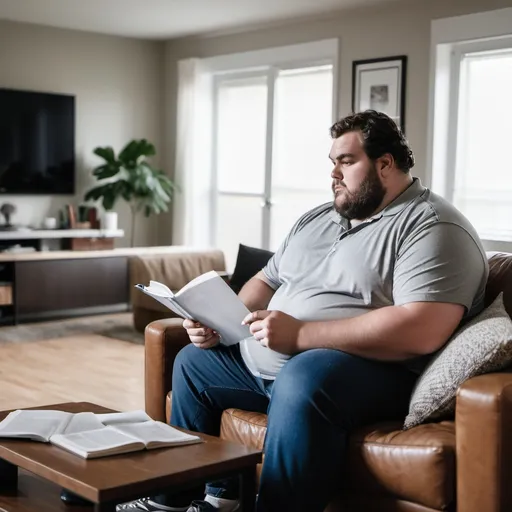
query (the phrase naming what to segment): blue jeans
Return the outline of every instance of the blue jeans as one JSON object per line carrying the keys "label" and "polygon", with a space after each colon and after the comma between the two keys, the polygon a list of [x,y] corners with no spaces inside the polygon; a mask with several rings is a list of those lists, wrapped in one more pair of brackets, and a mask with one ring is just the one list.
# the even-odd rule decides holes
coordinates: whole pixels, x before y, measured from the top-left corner
{"label": "blue jeans", "polygon": [[[356,428],[377,421],[401,419],[405,416],[416,375],[400,364],[376,362],[331,349],[317,349],[298,354],[286,363],[272,387],[267,382],[253,376],[243,362],[238,345],[204,350],[189,345],[180,351],[174,365],[171,425],[218,436],[222,411],[231,407],[268,414],[268,426],[264,449],[265,457],[256,507],[258,512],[268,512],[288,510],[314,512],[323,510],[338,489],[343,469],[348,435]],[[218,497],[237,498],[238,480],[228,480],[207,485],[207,492]]]}

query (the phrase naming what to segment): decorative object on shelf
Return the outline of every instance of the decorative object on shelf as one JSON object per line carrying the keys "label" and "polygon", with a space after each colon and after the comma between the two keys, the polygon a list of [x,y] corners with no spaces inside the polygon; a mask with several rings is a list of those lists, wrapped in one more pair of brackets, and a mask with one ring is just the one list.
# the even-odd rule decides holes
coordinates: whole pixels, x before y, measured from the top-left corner
{"label": "decorative object on shelf", "polygon": [[73,205],[69,204],[66,205],[67,221],[67,227],[70,229],[74,229],[76,226],[76,216],[75,211]]}
{"label": "decorative object on shelf", "polygon": [[111,211],[106,211],[103,216],[103,229],[110,231],[111,230],[117,230],[118,228],[118,216],[117,212]]}
{"label": "decorative object on shelf", "polygon": [[43,222],[43,225],[44,229],[52,230],[57,229],[57,219],[54,217],[46,217]]}
{"label": "decorative object on shelf", "polygon": [[129,203],[132,215],[131,246],[134,247],[136,217],[139,212],[144,212],[146,217],[167,211],[174,192],[177,188],[172,180],[161,170],[157,169],[150,164],[147,158],[155,155],[156,151],[154,145],[145,139],[131,141],[121,150],[117,156],[111,147],[96,147],[93,153],[103,159],[104,163],[93,170],[93,175],[100,181],[99,185],[88,191],[85,195],[85,200],[101,200],[103,207],[107,212],[111,212],[118,199],[123,199]]}
{"label": "decorative object on shelf", "polygon": [[77,215],[78,223],[84,223],[89,221],[88,218],[88,211],[89,207],[86,205],[79,205],[77,211]]}
{"label": "decorative object on shelf", "polygon": [[392,118],[401,129],[405,133],[405,96],[406,90],[407,56],[396,56],[392,57],[353,61],[352,88],[352,111],[358,112],[370,109],[383,112]]}
{"label": "decorative object on shelf", "polygon": [[58,228],[61,229],[67,229],[68,227],[67,213],[64,209],[60,209],[58,213]]}
{"label": "decorative object on shelf", "polygon": [[88,207],[87,216],[88,220],[90,223],[92,229],[100,229],[100,221],[98,217],[98,211],[96,207]]}
{"label": "decorative object on shelf", "polygon": [[4,203],[0,208],[0,212],[3,216],[5,220],[5,224],[2,226],[0,226],[0,229],[5,230],[10,230],[17,229],[11,223],[11,217],[17,210],[16,206],[10,203]]}
{"label": "decorative object on shelf", "polygon": [[86,221],[87,222],[77,222],[75,226],[76,229],[87,229],[87,230],[91,229],[91,225],[90,222]]}

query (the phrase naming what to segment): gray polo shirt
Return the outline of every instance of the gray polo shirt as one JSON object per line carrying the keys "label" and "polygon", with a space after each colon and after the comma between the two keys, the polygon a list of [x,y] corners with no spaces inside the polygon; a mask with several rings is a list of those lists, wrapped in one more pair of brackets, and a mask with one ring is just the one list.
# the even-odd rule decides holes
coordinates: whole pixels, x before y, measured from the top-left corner
{"label": "gray polo shirt", "polygon": [[[332,201],[308,212],[300,218],[263,271],[267,283],[276,291],[268,306],[268,310],[278,310],[304,321],[333,320],[357,316],[378,308],[421,301],[456,303],[465,306],[465,319],[475,316],[483,307],[485,286],[488,274],[487,257],[477,234],[467,219],[451,204],[421,185],[416,177],[410,187],[383,210],[372,218],[353,226],[333,209]],[[253,337],[241,342],[241,352],[246,364],[253,374],[273,380],[289,357],[261,346]]]}

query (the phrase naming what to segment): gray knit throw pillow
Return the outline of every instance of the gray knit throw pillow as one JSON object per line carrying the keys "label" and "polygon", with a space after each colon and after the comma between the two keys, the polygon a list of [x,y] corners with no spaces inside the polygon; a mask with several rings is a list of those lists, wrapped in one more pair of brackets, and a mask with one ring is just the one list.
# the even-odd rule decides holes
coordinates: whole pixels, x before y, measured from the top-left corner
{"label": "gray knit throw pillow", "polygon": [[501,370],[512,363],[512,321],[504,308],[502,292],[493,303],[454,334],[447,344],[432,360],[419,378],[413,391],[409,406],[409,412],[404,424],[404,429],[408,429],[425,422],[440,419],[454,413],[456,394],[459,387],[468,379],[475,376]]}

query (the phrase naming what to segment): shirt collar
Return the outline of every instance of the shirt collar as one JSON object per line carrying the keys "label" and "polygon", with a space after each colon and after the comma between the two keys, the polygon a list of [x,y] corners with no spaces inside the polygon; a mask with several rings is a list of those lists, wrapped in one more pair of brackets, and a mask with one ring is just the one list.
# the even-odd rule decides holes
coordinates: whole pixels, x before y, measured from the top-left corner
{"label": "shirt collar", "polygon": [[[410,186],[381,211],[367,220],[368,221],[377,220],[384,216],[392,216],[401,212],[409,204],[426,190],[421,183],[420,179],[415,177]],[[333,208],[330,214],[331,220],[340,225],[346,229],[349,229],[349,220],[342,216]]]}
{"label": "shirt collar", "polygon": [[378,214],[375,216],[391,216],[401,212],[415,199],[425,192],[426,189],[421,183],[420,179],[415,177],[411,185]]}

